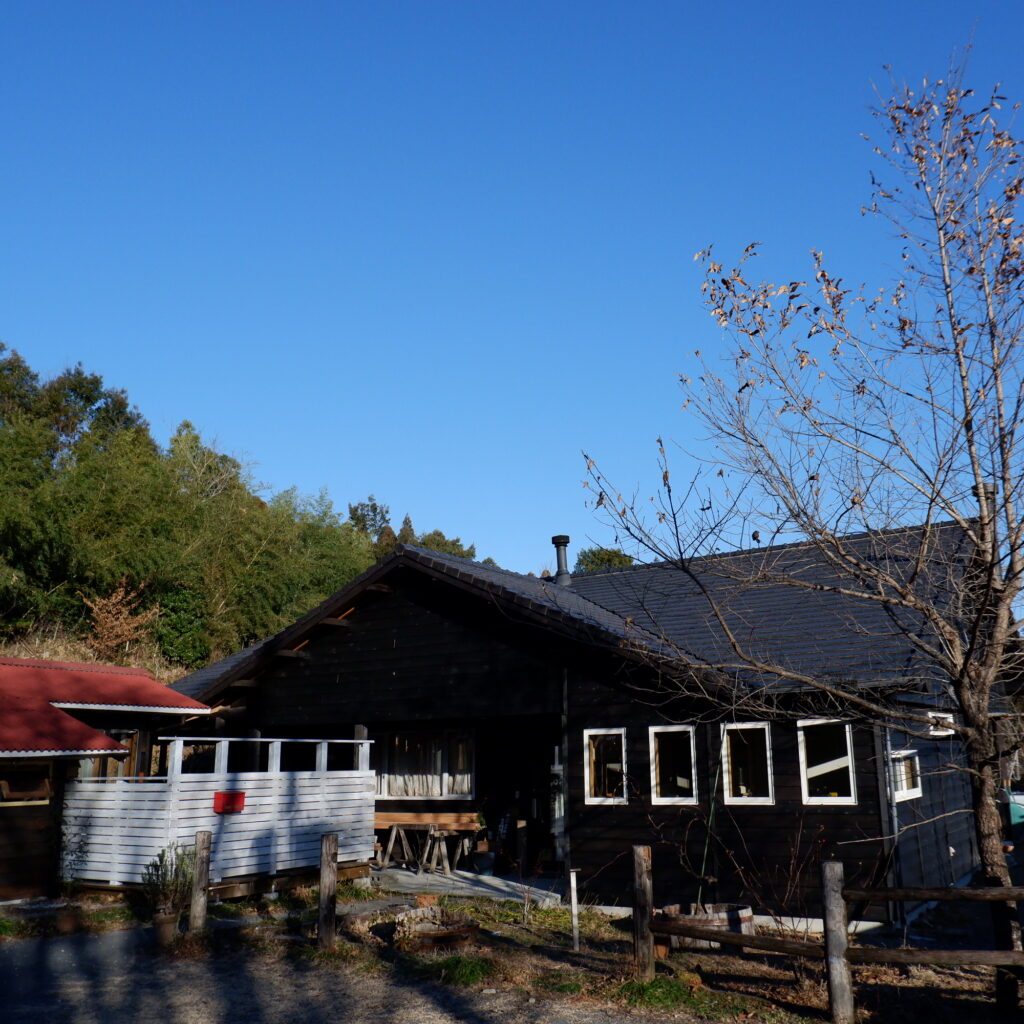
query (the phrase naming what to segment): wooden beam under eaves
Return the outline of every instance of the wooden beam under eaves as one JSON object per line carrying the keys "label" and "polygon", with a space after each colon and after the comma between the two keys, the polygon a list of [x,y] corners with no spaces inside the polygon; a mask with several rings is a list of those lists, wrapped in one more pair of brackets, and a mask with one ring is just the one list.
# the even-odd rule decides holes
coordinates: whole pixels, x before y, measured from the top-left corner
{"label": "wooden beam under eaves", "polygon": [[307,660],[311,657],[307,651],[301,650],[281,649],[273,652],[273,656],[278,657],[296,659]]}
{"label": "wooden beam under eaves", "polygon": [[375,591],[387,593],[392,593],[392,587],[387,584],[378,582],[367,585],[365,589],[368,591]]}
{"label": "wooden beam under eaves", "polygon": [[318,625],[351,628],[353,623],[349,620],[344,618],[331,617],[327,617],[320,620]]}
{"label": "wooden beam under eaves", "polygon": [[228,684],[229,688],[244,688],[242,689],[254,688],[258,686],[258,681],[254,678],[247,678],[233,681]]}

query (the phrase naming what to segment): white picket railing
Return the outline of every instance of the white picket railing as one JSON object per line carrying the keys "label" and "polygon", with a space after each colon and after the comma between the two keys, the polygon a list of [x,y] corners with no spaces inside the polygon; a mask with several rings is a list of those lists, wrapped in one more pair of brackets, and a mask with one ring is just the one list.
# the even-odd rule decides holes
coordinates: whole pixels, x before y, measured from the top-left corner
{"label": "white picket railing", "polygon": [[[210,881],[314,867],[319,863],[320,836],[328,831],[338,833],[338,862],[367,862],[373,854],[375,779],[368,767],[368,741],[223,740],[216,738],[184,737],[170,742],[166,776],[143,778],[99,778],[70,781],[65,791],[62,873],[66,880],[95,881],[114,885],[140,883],[145,866],[170,844],[191,845],[198,829],[212,832]],[[267,743],[267,771],[227,772],[229,743]],[[315,770],[280,771],[281,743],[317,743]],[[189,743],[216,747],[212,772],[182,771],[183,751]],[[357,746],[356,769],[328,770],[328,742]],[[243,810],[233,813],[215,813],[214,799],[217,792],[245,793]]]}

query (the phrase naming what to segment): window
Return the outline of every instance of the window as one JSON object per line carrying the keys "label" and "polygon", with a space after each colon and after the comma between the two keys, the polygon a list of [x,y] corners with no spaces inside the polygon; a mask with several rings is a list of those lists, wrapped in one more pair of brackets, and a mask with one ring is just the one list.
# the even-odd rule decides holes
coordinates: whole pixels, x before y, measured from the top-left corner
{"label": "window", "polygon": [[922,796],[922,789],[919,759],[916,750],[901,750],[892,752],[891,757],[892,788],[894,801],[901,801],[916,798]]}
{"label": "window", "polygon": [[696,764],[693,726],[684,725],[654,726],[649,728],[649,738],[652,804],[664,804],[695,803],[697,799],[696,784]]}
{"label": "window", "polygon": [[726,803],[763,804],[774,804],[774,796],[769,727],[768,723],[736,723],[723,726],[723,772]]}
{"label": "window", "polygon": [[852,749],[852,730],[850,724],[838,721],[817,719],[798,722],[798,736],[803,800],[804,804],[856,804],[856,796]]}
{"label": "window", "polygon": [[436,733],[396,733],[383,736],[371,747],[378,762],[375,766],[377,774],[378,796],[382,798],[440,798],[467,799],[473,796],[472,740],[468,732],[450,730]]}
{"label": "window", "polygon": [[584,729],[584,754],[585,802],[589,804],[627,804],[626,788],[625,728],[613,729]]}

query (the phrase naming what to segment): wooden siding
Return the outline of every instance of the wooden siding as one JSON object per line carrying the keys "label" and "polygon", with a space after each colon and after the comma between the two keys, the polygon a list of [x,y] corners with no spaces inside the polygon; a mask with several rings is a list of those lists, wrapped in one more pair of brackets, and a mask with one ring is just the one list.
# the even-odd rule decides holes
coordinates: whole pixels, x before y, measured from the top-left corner
{"label": "wooden siding", "polygon": [[414,580],[392,592],[366,595],[348,620],[349,628],[324,627],[303,647],[304,659],[285,659],[262,675],[258,694],[251,702],[254,725],[280,733],[329,735],[332,723],[401,721],[413,717],[422,722],[560,712],[561,698],[561,666],[544,658],[545,643],[516,630],[490,605],[483,606],[431,580]]}
{"label": "wooden siding", "polygon": [[[116,885],[141,883],[144,867],[168,844],[191,845],[198,829],[212,832],[211,881],[254,874],[281,872],[318,864],[320,837],[324,832],[339,832],[339,862],[369,860],[373,851],[373,774],[369,771],[288,773],[214,773],[165,779],[93,779],[68,782],[64,805],[65,837],[63,872],[65,879],[92,880]],[[212,799],[216,791],[245,792],[245,808],[241,813],[215,814]]]}
{"label": "wooden siding", "polygon": [[[893,868],[893,884],[902,887],[936,887],[961,881],[978,863],[969,778],[966,770],[957,770],[964,762],[959,742],[949,738],[936,740],[916,739],[909,744],[917,751],[921,772],[922,796],[893,802],[891,830],[898,835]],[[894,743],[900,743],[898,734],[894,734]]]}
{"label": "wooden siding", "polygon": [[54,869],[58,831],[49,805],[13,807],[0,805],[0,900],[45,895],[51,890],[55,876]]}
{"label": "wooden siding", "polygon": [[[637,842],[653,846],[655,898],[658,903],[687,903],[695,900],[750,903],[796,916],[820,916],[817,869],[824,852],[839,852],[847,866],[848,879],[882,881],[886,856],[881,840],[879,795],[872,730],[854,728],[854,757],[858,800],[856,805],[805,805],[802,798],[796,722],[783,720],[770,724],[775,798],[772,805],[724,804],[719,761],[721,722],[705,720],[712,712],[705,706],[695,727],[698,800],[697,805],[656,805],[651,802],[648,726],[688,721],[685,707],[664,708],[629,698],[630,690],[577,679],[570,689],[568,729],[568,788],[573,867],[581,869],[580,884],[591,897],[610,903],[627,902],[632,886],[630,847]],[[585,801],[583,766],[583,729],[626,726],[629,803],[625,805],[588,805]]]}
{"label": "wooden siding", "polygon": [[0,777],[16,781],[15,788],[23,791],[50,784],[53,796],[40,800],[0,800],[0,900],[48,895],[55,889],[60,834],[59,819],[64,766],[49,760],[34,760],[30,762],[4,761],[0,769]]}
{"label": "wooden siding", "polygon": [[[805,805],[801,793],[796,721],[778,721],[771,726],[775,795],[771,806],[724,805],[719,765],[720,730],[714,709],[663,705],[651,674],[609,650],[578,643],[449,584],[397,569],[385,589],[359,594],[343,625],[315,628],[298,657],[282,658],[260,674],[258,685],[235,692],[247,703],[246,727],[295,735],[351,736],[353,724],[368,725],[372,737],[400,730],[470,727],[476,739],[476,791],[468,806],[484,810],[490,827],[508,811],[531,820],[534,847],[545,847],[553,747],[560,743],[565,764],[570,862],[588,893],[603,902],[628,902],[631,890],[630,848],[637,843],[653,844],[656,896],[661,902],[741,900],[787,908],[789,914],[818,913],[817,865],[825,851],[842,855],[851,884],[884,884],[897,860],[927,862],[941,846],[972,847],[949,825],[920,824],[912,841],[923,846],[894,853],[887,832],[885,768],[871,727],[855,728],[856,805]],[[699,805],[653,805],[650,798],[649,725],[696,721]],[[626,727],[631,798],[625,806],[584,803],[582,729]],[[467,801],[389,801],[381,805],[398,810],[423,806],[467,808]],[[949,810],[963,797],[959,784],[940,783],[935,798]],[[943,883],[948,855],[919,881]],[[860,909],[869,916],[885,916],[887,908]]]}

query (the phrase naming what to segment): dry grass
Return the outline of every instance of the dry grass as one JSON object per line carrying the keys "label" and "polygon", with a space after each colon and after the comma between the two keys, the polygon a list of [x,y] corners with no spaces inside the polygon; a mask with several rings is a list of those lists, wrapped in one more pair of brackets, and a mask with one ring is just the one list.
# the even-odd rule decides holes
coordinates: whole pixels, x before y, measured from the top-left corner
{"label": "dry grass", "polygon": [[[0,657],[48,660],[89,664],[101,664],[100,659],[84,638],[73,637],[60,627],[33,632],[15,640],[10,640],[0,643]],[[185,674],[185,670],[165,659],[154,642],[145,641],[134,644],[122,663],[147,670],[159,681],[168,684],[177,680]]]}
{"label": "dry grass", "polygon": [[[391,947],[387,911],[375,917],[372,926],[351,937],[383,968],[452,984],[457,973],[460,983],[472,988],[485,984],[502,991],[525,993],[546,999],[568,1000],[586,1006],[628,1003],[635,1013],[654,1016],[673,1012],[716,1021],[737,1019],[782,1024],[828,1019],[828,1000],[821,961],[797,963],[784,955],[679,950],[659,964],[656,981],[638,985],[633,979],[631,929],[628,921],[612,920],[594,911],[581,913],[581,952],[572,951],[569,913],[566,908],[534,908],[525,919],[522,903],[444,898],[443,905],[472,917],[481,927],[478,943],[454,959],[441,953],[417,956],[396,954]],[[909,1020],[927,1020],[932,1024],[977,1024],[997,1020],[992,999],[992,969],[983,968],[936,969],[871,967],[856,968],[854,974],[859,1021],[874,1024],[901,1024]],[[483,960],[493,967],[485,981],[461,977],[463,966]]]}

